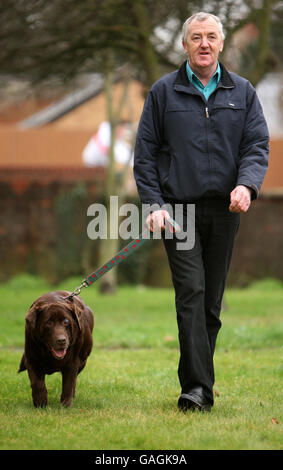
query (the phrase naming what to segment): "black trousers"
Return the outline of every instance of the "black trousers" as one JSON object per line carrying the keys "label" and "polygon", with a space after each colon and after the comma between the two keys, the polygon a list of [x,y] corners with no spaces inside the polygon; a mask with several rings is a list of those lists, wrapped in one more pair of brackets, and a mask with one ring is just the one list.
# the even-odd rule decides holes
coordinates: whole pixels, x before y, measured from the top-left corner
{"label": "black trousers", "polygon": [[[239,225],[240,217],[238,213],[230,213],[229,208],[229,200],[214,198],[203,198],[195,203],[195,244],[193,248],[184,250],[177,249],[177,244],[182,242],[174,235],[173,239],[167,239],[163,235],[163,239],[168,258],[174,287],[180,348],[180,358],[178,372],[181,388],[181,393],[187,393],[195,387],[202,387],[206,398],[213,405],[213,395],[214,373],[213,356],[215,348],[217,335],[221,326],[220,313],[225,284],[233,249],[234,241]],[[184,231],[187,231],[186,222],[187,218],[186,203],[183,208]],[[178,217],[173,208],[173,215],[178,222]]]}

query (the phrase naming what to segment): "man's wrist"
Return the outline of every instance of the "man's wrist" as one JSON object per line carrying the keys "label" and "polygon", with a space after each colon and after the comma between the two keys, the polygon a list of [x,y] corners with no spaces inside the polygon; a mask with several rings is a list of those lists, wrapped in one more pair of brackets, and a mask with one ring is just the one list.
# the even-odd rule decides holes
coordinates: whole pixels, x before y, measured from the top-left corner
{"label": "man's wrist", "polygon": [[236,186],[240,187],[238,186],[244,187],[248,189],[251,195],[253,189],[250,187],[246,185],[240,184]]}

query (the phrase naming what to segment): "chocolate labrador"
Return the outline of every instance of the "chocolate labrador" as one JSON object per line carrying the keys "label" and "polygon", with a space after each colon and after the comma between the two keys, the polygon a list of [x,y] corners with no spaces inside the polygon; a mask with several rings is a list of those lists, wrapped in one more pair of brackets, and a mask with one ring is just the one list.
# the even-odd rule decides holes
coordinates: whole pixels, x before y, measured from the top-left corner
{"label": "chocolate labrador", "polygon": [[62,375],[62,386],[61,403],[67,406],[71,406],[75,392],[77,376],[84,367],[92,348],[92,332],[94,324],[93,313],[80,297],[76,296],[69,298],[70,292],[64,291],[55,291],[43,295],[34,301],[26,315],[25,338],[25,348],[18,372],[27,370],[31,384],[33,403],[35,407],[43,407],[47,405],[47,391],[45,383],[45,375],[60,371]]}

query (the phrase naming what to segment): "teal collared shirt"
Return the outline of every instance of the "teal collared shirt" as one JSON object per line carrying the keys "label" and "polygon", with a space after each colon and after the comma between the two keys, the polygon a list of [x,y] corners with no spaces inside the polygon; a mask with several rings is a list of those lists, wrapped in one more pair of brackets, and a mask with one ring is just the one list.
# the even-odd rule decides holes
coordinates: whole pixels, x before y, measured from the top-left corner
{"label": "teal collared shirt", "polygon": [[218,63],[217,68],[215,72],[206,86],[205,87],[202,83],[192,70],[190,66],[189,65],[189,61],[187,61],[186,64],[186,70],[189,81],[190,81],[205,97],[207,101],[208,99],[211,94],[216,88],[220,80],[221,76],[221,70],[219,62]]}

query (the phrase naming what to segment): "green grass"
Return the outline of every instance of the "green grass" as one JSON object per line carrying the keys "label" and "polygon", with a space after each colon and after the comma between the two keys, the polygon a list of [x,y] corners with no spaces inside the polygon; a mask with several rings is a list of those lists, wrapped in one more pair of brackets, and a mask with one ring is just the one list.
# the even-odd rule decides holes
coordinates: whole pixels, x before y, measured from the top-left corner
{"label": "green grass", "polygon": [[[46,378],[50,405],[45,409],[33,409],[27,372],[16,374],[23,348],[24,336],[24,317],[33,299],[52,289],[41,280],[24,275],[0,286],[1,304],[0,347],[0,449],[175,449],[282,449],[282,338],[283,294],[282,283],[270,280],[259,282],[244,290],[228,289],[225,298],[227,307],[222,313],[222,323],[215,355],[216,380],[215,385],[215,405],[210,413],[180,413],[176,407],[179,391],[177,368],[179,354],[173,290],[169,289],[154,289],[141,287],[121,287],[114,296],[100,296],[95,286],[82,292],[82,297],[95,312],[94,348],[85,369],[78,378],[77,393],[71,409],[60,407],[61,375],[55,374]],[[71,279],[56,287],[73,290],[82,279]]]}

